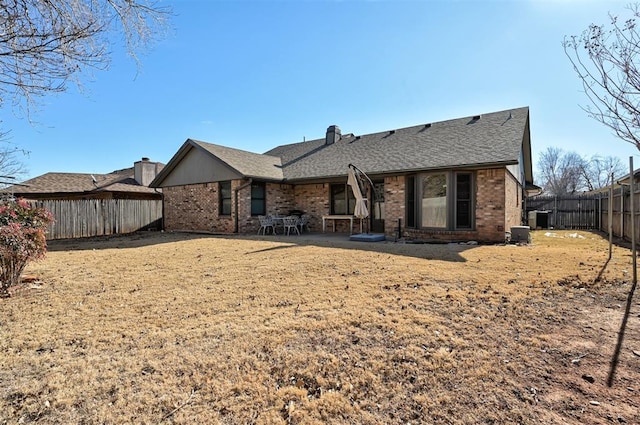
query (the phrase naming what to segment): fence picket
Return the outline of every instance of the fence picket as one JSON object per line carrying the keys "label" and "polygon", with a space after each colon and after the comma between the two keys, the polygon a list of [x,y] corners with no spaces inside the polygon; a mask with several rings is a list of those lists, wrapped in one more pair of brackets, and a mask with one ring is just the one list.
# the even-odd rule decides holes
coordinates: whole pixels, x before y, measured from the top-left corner
{"label": "fence picket", "polygon": [[526,199],[526,217],[527,221],[531,211],[542,211],[548,213],[548,223],[549,227],[560,229],[597,229],[600,222],[601,195],[577,195],[555,196],[543,195]]}
{"label": "fence picket", "polygon": [[[531,211],[547,211],[549,215],[549,227],[571,229],[594,229],[608,232],[609,214],[609,192],[604,192],[599,194],[555,196],[543,195],[526,199],[526,221]],[[631,209],[629,188],[622,187],[614,190],[612,201],[612,231],[613,235],[631,241]],[[640,197],[637,190],[634,199],[634,215],[636,235],[636,240],[640,240]]]}
{"label": "fence picket", "polygon": [[31,205],[45,208],[53,214],[54,221],[47,230],[47,239],[75,238],[126,233],[147,229],[160,229],[162,217],[162,200],[110,199],[80,199],[78,200],[46,200],[30,201]]}

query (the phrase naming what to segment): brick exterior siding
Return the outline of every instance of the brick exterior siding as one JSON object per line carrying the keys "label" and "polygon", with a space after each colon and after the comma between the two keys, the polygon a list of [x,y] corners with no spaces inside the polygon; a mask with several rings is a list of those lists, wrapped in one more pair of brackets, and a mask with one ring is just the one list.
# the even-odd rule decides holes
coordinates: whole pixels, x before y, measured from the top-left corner
{"label": "brick exterior siding", "polygon": [[[515,206],[518,189],[517,181],[503,168],[476,171],[475,183],[476,187],[475,208],[475,230],[451,230],[403,229],[403,237],[415,240],[434,240],[457,241],[472,240],[484,242],[504,242],[506,233],[514,222],[520,223],[522,201],[519,202],[519,207]],[[389,205],[387,209],[386,233],[390,236],[388,221],[400,218],[399,211],[392,216]],[[395,204],[401,201],[400,196],[395,196],[391,204]]]}
{"label": "brick exterior siding", "polygon": [[182,231],[186,230],[197,231],[207,231],[225,233],[233,232],[234,223],[232,216],[220,216],[219,208],[218,183],[205,183],[163,188],[164,220],[164,229],[170,231]]}
{"label": "brick exterior siding", "polygon": [[[395,176],[393,177],[386,177],[384,181],[385,211],[385,236],[394,238],[398,236],[398,225],[400,219],[401,221],[401,228],[404,228],[406,224],[406,207],[405,176]],[[408,235],[400,235],[404,237]]]}
{"label": "brick exterior siding", "polygon": [[505,223],[505,230],[510,231],[511,227],[522,225],[523,219],[523,189],[521,185],[513,175],[509,172],[505,172],[505,206],[506,210]]}
{"label": "brick exterior siding", "polygon": [[[310,215],[309,227],[311,231],[322,232],[322,216],[330,213],[330,193],[329,184],[305,184],[295,186],[295,203],[299,209]],[[347,232],[348,230],[346,224],[343,228],[338,226],[336,230]]]}
{"label": "brick exterior siding", "polygon": [[[385,201],[385,235],[391,238],[397,237],[399,218],[401,222],[401,236],[408,239],[421,240],[475,240],[485,242],[502,242],[511,226],[520,224],[522,211],[521,188],[516,179],[504,168],[477,171],[475,175],[475,229],[460,231],[413,229],[406,228],[406,196],[404,176],[388,176],[384,178]],[[219,216],[218,183],[205,183],[164,188],[164,221],[166,230],[197,230],[232,234],[235,230],[235,200],[232,195],[232,216]],[[295,185],[275,183],[266,183],[266,214],[287,214],[292,210],[300,210],[311,216],[308,228],[317,233],[322,230],[322,216],[330,213],[329,183]],[[247,186],[238,191],[238,233],[255,233],[259,226],[258,218],[251,215],[251,187]],[[335,229],[340,232],[348,232],[348,221],[338,221]],[[233,180],[231,192],[246,184],[247,180]],[[354,228],[358,226],[355,219]]]}

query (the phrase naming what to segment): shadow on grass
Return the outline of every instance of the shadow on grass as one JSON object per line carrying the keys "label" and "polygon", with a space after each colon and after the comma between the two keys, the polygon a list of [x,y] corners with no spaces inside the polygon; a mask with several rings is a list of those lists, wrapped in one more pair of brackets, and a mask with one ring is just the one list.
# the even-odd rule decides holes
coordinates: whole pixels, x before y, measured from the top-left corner
{"label": "shadow on grass", "polygon": [[[280,235],[225,235],[191,232],[137,232],[129,234],[75,239],[54,240],[48,242],[48,251],[53,252],[88,250],[117,249],[133,248],[202,239],[239,240],[256,241],[256,249],[247,251],[244,255],[250,255],[277,249],[285,249],[300,246],[312,246],[323,248],[353,249],[378,253],[453,262],[466,262],[461,253],[477,246],[452,243],[424,244],[416,244],[390,241],[372,242],[350,241],[349,235],[338,233],[308,233],[288,236]],[[264,242],[278,244],[274,246],[263,247]]]}
{"label": "shadow on grass", "polygon": [[602,267],[600,271],[596,277],[593,282],[594,284],[600,282],[602,278],[602,276],[608,265],[611,259],[609,257]]}
{"label": "shadow on grass", "polygon": [[[607,386],[612,387],[622,348],[633,299],[637,284],[637,281],[633,281],[628,295],[625,310],[619,331],[617,340],[613,355],[610,364],[610,368],[607,380]],[[631,242],[615,237],[612,240],[612,244],[624,248],[631,249]],[[608,265],[611,259],[609,257],[594,280],[594,283],[601,281],[602,276]],[[586,232],[595,234],[604,238],[604,239],[608,239],[608,233],[596,230],[586,231]]]}
{"label": "shadow on grass", "polygon": [[47,240],[47,251],[52,252],[93,250],[142,247],[170,243],[212,237],[210,235],[195,233],[181,233],[148,231],[142,231],[126,234],[99,236],[83,238]]}
{"label": "shadow on grass", "polygon": [[632,301],[637,284],[637,281],[634,281],[632,285],[628,295],[627,300],[625,311],[619,332],[618,333],[618,337],[616,345],[612,359],[609,374],[607,380],[607,386],[612,388],[615,374],[618,364],[628,320],[630,313]]}

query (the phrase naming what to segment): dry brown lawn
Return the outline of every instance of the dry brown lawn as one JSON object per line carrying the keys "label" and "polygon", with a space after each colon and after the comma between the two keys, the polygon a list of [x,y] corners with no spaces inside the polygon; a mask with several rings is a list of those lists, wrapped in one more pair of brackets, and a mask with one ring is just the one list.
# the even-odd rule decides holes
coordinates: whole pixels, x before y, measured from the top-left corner
{"label": "dry brown lawn", "polygon": [[607,265],[608,243],[601,235],[585,232],[555,232],[551,237],[538,230],[530,245],[431,245],[351,242],[307,237],[229,237],[187,234],[149,233],[95,240],[52,242],[46,260],[32,264],[25,273],[38,279],[14,289],[12,298],[0,300],[0,423],[87,424],[221,423],[226,424],[421,424],[581,424],[640,423],[640,310],[637,297],[633,300],[611,388],[607,384],[631,285],[631,250],[616,246]]}

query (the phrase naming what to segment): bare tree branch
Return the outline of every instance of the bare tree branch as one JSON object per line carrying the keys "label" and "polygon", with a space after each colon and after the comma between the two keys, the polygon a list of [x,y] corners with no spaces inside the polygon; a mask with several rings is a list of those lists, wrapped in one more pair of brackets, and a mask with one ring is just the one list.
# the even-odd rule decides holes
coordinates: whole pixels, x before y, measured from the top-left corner
{"label": "bare tree branch", "polygon": [[619,177],[627,173],[625,166],[620,159],[616,157],[595,155],[589,160],[584,161],[583,177],[588,190],[596,190],[605,187],[610,183],[609,180],[611,173],[618,177]]}
{"label": "bare tree branch", "polygon": [[116,34],[121,35],[129,54],[137,61],[137,54],[163,34],[169,11],[150,0],[0,0],[0,107],[10,100],[14,106],[22,106],[28,108],[34,104],[36,98],[55,92],[64,92],[71,80],[80,86],[81,77],[91,69],[102,70],[108,68],[110,61],[109,47]]}
{"label": "bare tree branch", "polygon": [[17,180],[23,177],[27,172],[24,164],[22,161],[22,157],[28,156],[29,152],[11,143],[8,139],[8,133],[0,133],[0,176],[4,176],[0,180],[0,189],[6,186],[15,179]]}
{"label": "bare tree branch", "polygon": [[583,177],[583,171],[586,167],[585,162],[579,155],[573,152],[566,153],[559,148],[555,147],[549,147],[546,151],[542,152],[538,161],[538,167],[544,189],[548,194],[558,195],[569,194],[585,190],[586,188]]}
{"label": "bare tree branch", "polygon": [[640,67],[638,63],[640,50],[640,35],[636,21],[640,15],[640,7],[636,4],[627,7],[631,17],[621,22],[616,15],[609,14],[609,27],[593,24],[579,36],[566,36],[563,42],[564,51],[581,81],[585,93],[590,103],[583,108],[587,114],[611,129],[617,137],[637,147],[640,151]]}
{"label": "bare tree branch", "polygon": [[[50,94],[67,90],[69,82],[73,82],[81,89],[81,78],[91,70],[103,70],[108,68],[110,61],[109,47],[117,36],[121,36],[131,57],[138,63],[138,53],[164,34],[170,10],[158,6],[154,0],[0,0],[0,108],[9,103],[15,108],[23,109],[29,114],[37,99]],[[24,171],[16,155],[20,150],[12,149],[6,140],[7,132],[0,131],[0,175],[17,175]]]}
{"label": "bare tree branch", "polygon": [[610,156],[602,156],[596,155],[587,160],[574,152],[565,152],[561,149],[556,147],[550,147],[545,151],[541,153],[538,162],[538,172],[541,177],[542,184],[544,191],[552,195],[562,195],[585,191],[597,190],[608,185],[610,174],[621,176],[625,174],[625,167],[619,158]]}

